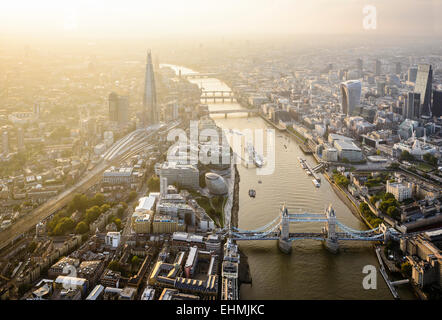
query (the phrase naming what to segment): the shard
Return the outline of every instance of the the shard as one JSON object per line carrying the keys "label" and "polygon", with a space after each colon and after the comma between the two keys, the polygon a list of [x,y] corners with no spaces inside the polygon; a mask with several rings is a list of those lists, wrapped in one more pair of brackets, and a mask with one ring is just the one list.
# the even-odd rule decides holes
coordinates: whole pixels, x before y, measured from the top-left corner
{"label": "the shard", "polygon": [[157,103],[156,94],[156,90],[154,73],[152,59],[150,49],[147,54],[147,58],[145,78],[145,84],[143,100],[143,122],[144,126],[151,124],[156,124],[158,121]]}

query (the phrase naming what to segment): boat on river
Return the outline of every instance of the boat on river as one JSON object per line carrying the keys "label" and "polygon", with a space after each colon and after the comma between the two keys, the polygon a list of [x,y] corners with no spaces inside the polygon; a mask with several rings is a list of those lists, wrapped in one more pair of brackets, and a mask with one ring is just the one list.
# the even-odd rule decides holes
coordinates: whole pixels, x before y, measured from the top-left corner
{"label": "boat on river", "polygon": [[315,179],[312,180],[312,181],[316,188],[319,188],[320,187],[320,183]]}

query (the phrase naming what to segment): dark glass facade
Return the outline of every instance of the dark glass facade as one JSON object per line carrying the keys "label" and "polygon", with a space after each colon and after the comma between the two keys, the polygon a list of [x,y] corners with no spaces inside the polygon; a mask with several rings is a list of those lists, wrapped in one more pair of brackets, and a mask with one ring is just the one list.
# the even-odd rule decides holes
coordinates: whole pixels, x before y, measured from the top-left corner
{"label": "dark glass facade", "polygon": [[415,88],[414,89],[415,92],[420,93],[420,102],[421,106],[420,111],[420,115],[430,115],[431,109],[431,103],[432,83],[433,73],[431,65],[423,65],[418,66]]}
{"label": "dark glass facade", "polygon": [[432,111],[432,116],[437,117],[438,117],[442,116],[442,90],[433,90],[433,94]]}

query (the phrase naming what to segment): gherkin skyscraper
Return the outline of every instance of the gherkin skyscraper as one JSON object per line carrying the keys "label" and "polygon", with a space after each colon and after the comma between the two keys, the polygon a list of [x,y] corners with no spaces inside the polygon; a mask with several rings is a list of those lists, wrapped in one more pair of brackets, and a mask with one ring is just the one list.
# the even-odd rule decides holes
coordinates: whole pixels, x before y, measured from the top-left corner
{"label": "gherkin skyscraper", "polygon": [[156,90],[154,73],[152,59],[150,49],[147,53],[147,57],[145,79],[145,83],[143,101],[143,122],[144,126],[150,124],[154,124],[158,123],[157,99],[156,98]]}

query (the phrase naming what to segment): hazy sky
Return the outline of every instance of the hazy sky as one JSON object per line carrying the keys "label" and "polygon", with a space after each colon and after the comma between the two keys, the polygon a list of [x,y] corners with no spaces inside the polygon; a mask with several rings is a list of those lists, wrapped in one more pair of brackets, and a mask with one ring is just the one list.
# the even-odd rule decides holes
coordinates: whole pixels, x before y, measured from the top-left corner
{"label": "hazy sky", "polygon": [[[0,2],[0,34],[20,34],[34,36],[40,34],[62,35],[67,33],[72,34],[98,36],[107,35],[158,36],[166,34],[179,34],[192,35],[212,33],[222,34],[299,33],[359,33],[364,32],[407,35],[442,35],[442,0],[264,0],[126,0],[122,1],[110,0],[5,0]],[[376,30],[366,31],[363,27],[363,9],[364,5],[372,5],[376,8],[377,24]]]}

